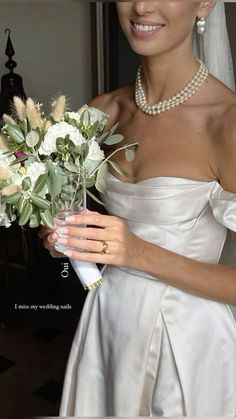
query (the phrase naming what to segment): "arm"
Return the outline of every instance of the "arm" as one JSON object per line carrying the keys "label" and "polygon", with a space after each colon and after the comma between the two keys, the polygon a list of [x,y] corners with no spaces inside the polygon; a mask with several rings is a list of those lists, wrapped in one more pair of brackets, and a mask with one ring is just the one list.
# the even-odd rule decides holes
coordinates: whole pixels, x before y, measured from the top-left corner
{"label": "arm", "polygon": [[[236,106],[232,105],[229,111],[227,108],[227,115],[225,118],[223,126],[222,135],[219,136],[215,144],[217,168],[216,169],[219,174],[220,183],[225,190],[233,192],[236,192],[236,127],[235,122],[236,110]],[[236,233],[231,231],[231,236],[234,243],[236,244]]]}

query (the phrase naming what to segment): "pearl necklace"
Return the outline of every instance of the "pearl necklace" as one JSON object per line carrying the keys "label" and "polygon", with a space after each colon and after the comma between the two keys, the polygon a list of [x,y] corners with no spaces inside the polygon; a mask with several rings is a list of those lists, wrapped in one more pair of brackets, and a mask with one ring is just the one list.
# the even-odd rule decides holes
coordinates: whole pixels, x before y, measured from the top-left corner
{"label": "pearl necklace", "polygon": [[179,91],[177,94],[170,98],[151,105],[148,104],[142,85],[141,78],[141,65],[139,68],[137,74],[135,86],[135,101],[137,106],[146,114],[155,116],[156,115],[171,109],[178,106],[186,101],[198,91],[205,81],[209,73],[207,66],[203,62],[199,60],[200,64],[199,70],[191,81],[185,86],[183,90]]}

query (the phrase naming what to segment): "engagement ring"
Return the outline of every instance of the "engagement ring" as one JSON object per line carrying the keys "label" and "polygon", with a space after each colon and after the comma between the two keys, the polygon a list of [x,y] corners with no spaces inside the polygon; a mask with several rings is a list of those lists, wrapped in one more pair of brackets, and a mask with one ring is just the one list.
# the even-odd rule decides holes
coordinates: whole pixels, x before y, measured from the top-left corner
{"label": "engagement ring", "polygon": [[101,254],[107,254],[109,250],[109,247],[106,241],[104,241],[102,242],[103,246],[101,252]]}

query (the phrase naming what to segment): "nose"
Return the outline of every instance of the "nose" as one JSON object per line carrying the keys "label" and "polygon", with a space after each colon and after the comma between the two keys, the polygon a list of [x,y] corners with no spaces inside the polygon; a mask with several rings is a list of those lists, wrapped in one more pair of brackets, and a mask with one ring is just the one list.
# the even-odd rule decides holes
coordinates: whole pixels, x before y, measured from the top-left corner
{"label": "nose", "polygon": [[145,15],[150,13],[154,10],[156,2],[142,2],[136,1],[138,2],[133,2],[133,6],[135,11],[138,15]]}

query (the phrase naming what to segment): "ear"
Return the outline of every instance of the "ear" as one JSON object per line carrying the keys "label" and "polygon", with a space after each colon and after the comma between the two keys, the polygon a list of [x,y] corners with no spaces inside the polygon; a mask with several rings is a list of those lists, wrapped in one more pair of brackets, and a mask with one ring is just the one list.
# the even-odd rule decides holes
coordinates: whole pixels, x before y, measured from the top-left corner
{"label": "ear", "polygon": [[198,18],[204,17],[206,18],[211,12],[214,8],[216,4],[216,1],[209,1],[205,2],[201,2],[198,12]]}

